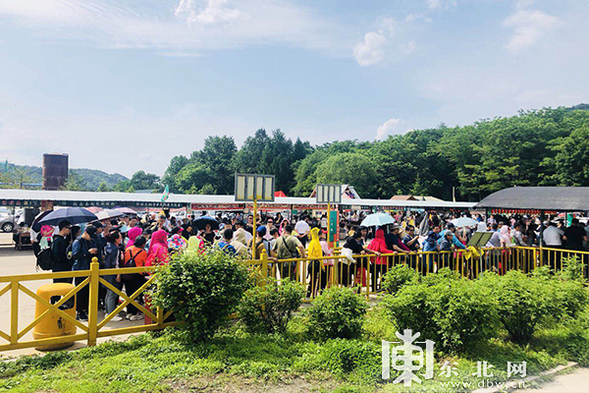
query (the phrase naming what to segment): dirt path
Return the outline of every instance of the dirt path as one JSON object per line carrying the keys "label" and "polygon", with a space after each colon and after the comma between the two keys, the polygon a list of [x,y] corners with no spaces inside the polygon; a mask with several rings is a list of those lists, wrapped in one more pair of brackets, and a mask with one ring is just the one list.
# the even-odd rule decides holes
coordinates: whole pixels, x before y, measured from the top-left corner
{"label": "dirt path", "polygon": [[556,376],[553,381],[541,385],[539,389],[535,389],[517,390],[517,393],[589,393],[589,368],[578,368],[571,373]]}

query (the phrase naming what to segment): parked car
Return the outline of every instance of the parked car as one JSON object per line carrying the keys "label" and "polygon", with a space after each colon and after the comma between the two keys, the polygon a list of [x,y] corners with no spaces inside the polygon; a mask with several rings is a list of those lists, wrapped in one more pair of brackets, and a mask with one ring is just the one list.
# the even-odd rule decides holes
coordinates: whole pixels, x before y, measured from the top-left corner
{"label": "parked car", "polygon": [[0,230],[4,232],[13,232],[16,226],[17,219],[11,214],[3,214],[0,218]]}

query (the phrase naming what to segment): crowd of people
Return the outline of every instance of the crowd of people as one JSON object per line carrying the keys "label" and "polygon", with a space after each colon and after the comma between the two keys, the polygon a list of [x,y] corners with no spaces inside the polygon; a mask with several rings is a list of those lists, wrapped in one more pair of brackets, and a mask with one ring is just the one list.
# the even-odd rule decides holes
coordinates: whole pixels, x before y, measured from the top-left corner
{"label": "crowd of people", "polygon": [[[377,291],[382,276],[391,265],[390,257],[381,254],[393,254],[404,257],[403,262],[424,272],[432,272],[441,266],[455,267],[452,251],[465,250],[471,237],[478,231],[492,233],[485,247],[504,248],[513,246],[532,247],[542,244],[547,247],[586,251],[589,227],[583,227],[576,218],[568,228],[554,221],[541,225],[538,217],[518,216],[494,216],[472,215],[473,225],[457,227],[451,222],[458,217],[453,213],[440,214],[433,212],[413,215],[403,212],[393,215],[396,223],[381,227],[363,227],[341,215],[340,220],[340,241],[342,258],[338,258],[337,278],[332,277],[335,259],[328,258],[334,254],[327,239],[327,214],[316,218],[310,214],[303,214],[290,220],[280,215],[262,214],[256,218],[256,237],[253,245],[254,215],[235,214],[206,217],[177,219],[166,212],[154,215],[146,215],[142,218],[127,216],[80,225],[73,225],[66,220],[60,222],[57,229],[42,227],[38,239],[42,248],[51,248],[54,262],[52,270],[56,272],[88,270],[93,258],[97,258],[101,269],[115,269],[166,264],[174,253],[191,252],[202,252],[206,249],[216,249],[239,258],[259,260],[265,253],[269,261],[270,274],[275,277],[295,279],[307,284],[307,295],[312,296],[321,291],[333,280],[344,286],[366,286],[368,282]],[[146,274],[127,274],[122,273],[102,276],[110,285],[131,295],[146,283]],[[107,286],[101,286],[99,304],[107,315],[113,313],[119,303],[119,295]],[[88,285],[78,291],[76,307],[78,320],[86,320],[88,309]],[[110,316],[112,321],[138,320],[143,317],[138,308],[129,303],[124,314]],[[85,277],[55,278],[55,282],[81,283]],[[290,259],[306,258],[310,261],[304,266]],[[428,252],[449,251],[442,256],[436,253],[417,255],[418,251]]]}

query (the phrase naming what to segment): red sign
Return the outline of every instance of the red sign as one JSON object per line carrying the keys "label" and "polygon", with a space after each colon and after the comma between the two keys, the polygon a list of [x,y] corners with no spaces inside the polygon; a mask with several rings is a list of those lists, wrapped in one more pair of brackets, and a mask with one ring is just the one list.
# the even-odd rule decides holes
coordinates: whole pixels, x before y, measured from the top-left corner
{"label": "red sign", "polygon": [[244,210],[244,204],[210,204],[200,203],[198,204],[192,204],[191,207],[192,210],[219,210],[226,211],[237,210],[239,211]]}

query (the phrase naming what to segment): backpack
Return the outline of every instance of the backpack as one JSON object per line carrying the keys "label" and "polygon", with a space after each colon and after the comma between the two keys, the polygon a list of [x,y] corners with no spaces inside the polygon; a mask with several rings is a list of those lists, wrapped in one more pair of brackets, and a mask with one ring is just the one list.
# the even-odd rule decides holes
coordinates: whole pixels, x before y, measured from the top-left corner
{"label": "backpack", "polygon": [[[130,253],[131,257],[128,261],[126,260],[123,264],[123,268],[132,268],[136,267],[136,264],[135,259],[141,252],[145,252],[145,250],[141,249],[134,256],[130,250],[129,251],[129,255]],[[121,278],[126,281],[131,280],[133,279],[136,273],[132,273],[130,274],[121,274]]]}
{"label": "backpack", "polygon": [[38,255],[37,256],[37,265],[40,269],[45,270],[52,270],[54,266],[55,261],[54,260],[54,256],[51,248],[49,247],[40,251]]}

